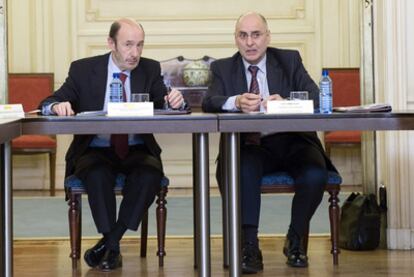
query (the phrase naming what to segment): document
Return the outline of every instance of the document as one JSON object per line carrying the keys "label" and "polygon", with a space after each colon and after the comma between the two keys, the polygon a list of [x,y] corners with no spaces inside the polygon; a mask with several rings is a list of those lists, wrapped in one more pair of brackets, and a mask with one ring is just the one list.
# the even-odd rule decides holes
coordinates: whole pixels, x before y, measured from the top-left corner
{"label": "document", "polygon": [[336,107],[333,108],[333,111],[338,112],[358,113],[371,112],[390,112],[392,111],[392,107],[388,104],[380,103],[373,103],[375,104],[371,104],[356,106]]}
{"label": "document", "polygon": [[81,112],[75,115],[78,116],[102,116],[107,114],[107,112],[102,110],[97,110],[93,111],[87,111]]}

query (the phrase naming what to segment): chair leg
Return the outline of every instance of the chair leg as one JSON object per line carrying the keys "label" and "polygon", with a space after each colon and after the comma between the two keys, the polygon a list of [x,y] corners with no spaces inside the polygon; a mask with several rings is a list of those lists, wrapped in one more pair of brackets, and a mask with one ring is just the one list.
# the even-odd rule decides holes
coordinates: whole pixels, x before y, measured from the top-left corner
{"label": "chair leg", "polygon": [[339,191],[338,189],[333,189],[328,191],[330,195],[329,200],[330,204],[329,209],[329,215],[331,234],[331,240],[332,246],[331,253],[333,256],[333,263],[334,265],[338,265],[339,256],[340,250],[338,246],[339,236],[339,218],[340,212],[339,201],[338,197]]}
{"label": "chair leg", "polygon": [[76,271],[78,261],[80,258],[80,249],[81,217],[81,194],[75,194],[69,193],[69,199],[68,203],[69,207],[68,215],[70,232],[70,236],[71,252],[69,256],[72,260],[72,269]]}
{"label": "chair leg", "polygon": [[148,209],[145,213],[141,222],[141,243],[140,256],[142,257],[146,257],[147,251],[147,247],[148,229]]}
{"label": "chair leg", "polygon": [[158,248],[157,255],[159,258],[159,267],[162,267],[164,263],[164,256],[166,255],[165,248],[166,223],[167,212],[166,203],[167,203],[166,198],[165,200],[168,191],[168,187],[162,187],[158,195],[156,212],[157,222],[157,228]]}
{"label": "chair leg", "polygon": [[326,143],[325,141],[325,152],[330,159],[331,151],[331,145],[330,143]]}
{"label": "chair leg", "polygon": [[56,191],[55,187],[55,183],[56,165],[56,152],[52,152],[54,153],[49,153],[49,167],[50,173],[49,171],[50,177],[50,196],[55,196],[55,191]]}

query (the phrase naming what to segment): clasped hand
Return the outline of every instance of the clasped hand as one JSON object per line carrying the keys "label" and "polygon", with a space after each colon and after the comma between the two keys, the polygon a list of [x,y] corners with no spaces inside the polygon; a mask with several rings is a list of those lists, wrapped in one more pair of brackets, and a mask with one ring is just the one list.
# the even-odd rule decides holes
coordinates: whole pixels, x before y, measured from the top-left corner
{"label": "clasped hand", "polygon": [[250,112],[259,111],[261,104],[266,110],[267,108],[267,101],[272,100],[285,100],[278,94],[273,94],[268,97],[269,98],[263,99],[262,99],[260,95],[251,93],[244,93],[236,97],[236,107],[243,112],[247,113]]}
{"label": "clasped hand", "polygon": [[169,93],[164,97],[164,100],[169,103],[169,107],[170,107],[173,109],[177,109],[181,108],[184,101],[184,99],[182,93],[178,90],[174,88],[173,87]]}

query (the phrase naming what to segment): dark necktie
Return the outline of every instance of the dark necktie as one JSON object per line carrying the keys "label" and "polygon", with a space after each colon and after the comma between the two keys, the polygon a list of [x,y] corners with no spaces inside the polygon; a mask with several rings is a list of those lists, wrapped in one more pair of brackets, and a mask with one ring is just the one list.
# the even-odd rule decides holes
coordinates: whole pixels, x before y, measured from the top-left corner
{"label": "dark necktie", "polygon": [[[127,155],[129,151],[128,140],[128,134],[112,134],[110,140],[111,146],[113,146],[116,154],[117,154],[120,159],[124,159]],[[127,102],[125,87],[125,81],[127,77],[127,75],[123,73],[120,73],[120,80],[122,81],[123,87],[122,91],[123,93],[123,102]]]}
{"label": "dark necktie", "polygon": [[[257,73],[259,69],[257,66],[251,65],[247,68],[251,74],[251,79],[249,91],[250,93],[259,94],[260,94],[259,83],[258,85],[257,77]],[[245,136],[245,144],[256,145],[260,145],[260,142],[261,134],[257,132],[255,133],[246,133]]]}
{"label": "dark necktie", "polygon": [[257,73],[259,69],[257,66],[250,65],[248,68],[249,72],[250,72],[252,77],[251,80],[249,91],[250,93],[259,94],[260,94],[259,83],[258,85],[257,77]]}

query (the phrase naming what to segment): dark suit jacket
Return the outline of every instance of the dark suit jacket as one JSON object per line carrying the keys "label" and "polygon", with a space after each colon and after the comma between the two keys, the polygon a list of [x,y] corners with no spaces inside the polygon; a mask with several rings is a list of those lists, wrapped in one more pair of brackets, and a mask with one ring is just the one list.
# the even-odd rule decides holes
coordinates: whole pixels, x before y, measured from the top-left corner
{"label": "dark suit jacket", "polygon": [[[107,81],[109,53],[108,54],[82,59],[72,62],[70,67],[68,76],[62,86],[51,96],[41,102],[40,107],[55,102],[69,101],[75,113],[86,111],[102,110],[104,105]],[[166,91],[161,74],[160,64],[156,61],[149,59],[141,58],[138,65],[131,73],[131,91],[150,93],[150,98],[154,103],[154,108],[162,108]],[[86,151],[94,135],[75,135],[66,155],[66,176],[73,174],[75,163]],[[141,134],[140,136],[143,140],[150,153],[155,157],[160,160],[161,149],[152,134]]]}
{"label": "dark suit jacket", "polygon": [[[284,50],[270,47],[267,49],[266,62],[267,80],[270,94],[278,94],[285,98],[290,97],[290,91],[309,91],[309,99],[313,99],[316,110],[319,106],[319,91],[318,87],[308,74],[302,62],[299,52],[292,50]],[[206,96],[203,100],[202,107],[203,111],[208,112],[225,112],[222,107],[229,97],[247,92],[248,90],[244,67],[241,55],[237,53],[231,57],[214,61],[211,65],[212,81]],[[294,134],[300,136],[305,140],[309,142],[320,151],[325,157],[327,164],[329,170],[336,170],[327,156],[324,151],[320,141],[315,132],[299,132]]]}

